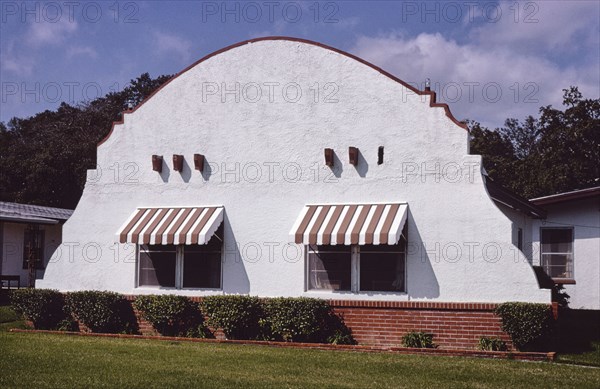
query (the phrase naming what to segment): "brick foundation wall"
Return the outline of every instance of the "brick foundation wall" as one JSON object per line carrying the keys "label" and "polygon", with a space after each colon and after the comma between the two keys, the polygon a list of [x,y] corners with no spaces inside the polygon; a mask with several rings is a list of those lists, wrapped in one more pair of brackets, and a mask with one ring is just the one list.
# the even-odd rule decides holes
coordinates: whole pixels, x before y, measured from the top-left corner
{"label": "brick foundation wall", "polygon": [[[433,334],[433,342],[443,349],[467,349],[472,350],[477,348],[479,338],[483,336],[503,339],[512,350],[512,344],[508,335],[501,330],[501,319],[492,312],[498,304],[476,303],[397,302],[332,300],[330,302],[335,312],[343,317],[345,324],[350,328],[355,339],[360,345],[390,346],[401,346],[401,339],[403,335],[411,331],[420,331]],[[157,335],[151,324],[140,318],[139,313],[135,312],[138,319],[140,332],[145,335]],[[214,334],[219,339],[224,339],[222,332],[218,331]],[[201,298],[193,296],[192,301],[200,302]],[[134,300],[136,296],[126,296],[130,300]]]}
{"label": "brick foundation wall", "polygon": [[512,344],[508,335],[501,330],[501,319],[492,312],[498,306],[494,304],[462,303],[404,302],[383,302],[332,300],[331,304],[336,312],[342,316],[347,326],[352,329],[353,336],[359,344],[385,346],[400,346],[402,336],[411,331],[420,331],[432,334],[434,343],[443,349],[476,349],[480,337],[484,336],[503,339],[512,350]]}

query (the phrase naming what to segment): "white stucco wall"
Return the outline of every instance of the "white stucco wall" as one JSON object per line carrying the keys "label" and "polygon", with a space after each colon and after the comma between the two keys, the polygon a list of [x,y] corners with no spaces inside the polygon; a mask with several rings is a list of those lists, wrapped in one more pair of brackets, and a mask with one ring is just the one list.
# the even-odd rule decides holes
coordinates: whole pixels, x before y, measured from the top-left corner
{"label": "white stucco wall", "polygon": [[534,257],[534,264],[538,266],[541,262],[540,239],[540,228],[545,227],[572,227],[574,232],[574,245],[573,250],[574,258],[573,273],[576,284],[564,285],[566,291],[570,296],[569,307],[577,309],[600,309],[600,205],[597,198],[588,198],[542,206],[548,211],[547,218],[543,220],[534,220],[532,231]]}
{"label": "white stucco wall", "polygon": [[495,202],[495,205],[512,221],[511,230],[511,238],[512,244],[516,247],[518,247],[518,233],[519,227],[523,232],[523,241],[522,252],[527,259],[529,263],[533,264],[533,248],[532,233],[533,219],[525,213],[515,210],[501,203]]}
{"label": "white stucco wall", "polygon": [[[28,282],[28,270],[23,268],[24,234],[27,224],[21,223],[0,222],[4,225],[0,229],[3,235],[2,238],[2,260],[1,273],[4,275],[16,275],[20,276],[21,286],[26,286]],[[40,225],[40,229],[44,231],[44,263],[47,265],[56,249],[61,243],[61,233],[62,225],[59,224],[55,225]],[[37,269],[37,277],[43,277],[45,269]]]}
{"label": "white stucco wall", "polygon": [[[98,148],[98,170],[88,172],[88,182],[77,209],[64,227],[64,246],[37,286],[70,290],[91,289],[112,290],[124,293],[153,293],[157,290],[135,289],[135,250],[130,246],[115,243],[115,233],[137,207],[225,205],[225,251],[222,293],[246,293],[262,296],[318,296],[330,298],[491,302],[514,301],[550,302],[549,291],[539,289],[531,266],[511,242],[511,222],[491,201],[482,182],[479,156],[468,155],[467,131],[449,120],[442,108],[430,107],[429,96],[419,96],[397,82],[370,67],[344,55],[318,46],[294,41],[266,40],[239,46],[207,59],[180,75],[115,127],[111,137]],[[305,293],[305,269],[304,254],[295,259],[295,248],[303,252],[303,246],[289,245],[288,232],[305,203],[383,202],[406,201],[409,205],[408,227],[407,294]],[[284,100],[281,87],[275,87],[271,100],[267,94],[273,82],[283,86],[295,83],[302,89],[302,97],[295,103]],[[215,86],[234,89],[238,83],[240,91],[237,103],[234,95],[202,95]],[[193,169],[193,153],[205,154],[210,165],[203,174]],[[334,148],[337,157],[334,169],[324,166],[323,148]],[[348,146],[358,146],[361,154],[357,168],[348,163]],[[163,155],[165,159],[162,175],[152,171],[151,155]],[[172,171],[172,154],[185,155],[184,172]],[[254,95],[249,83],[262,85],[263,98],[253,103]],[[385,164],[377,165],[377,147],[385,146]],[[216,292],[167,290],[163,292],[196,295]],[[315,98],[314,89],[318,83],[321,94]],[[287,98],[292,100],[296,94],[289,88]],[[325,96],[333,91],[338,91],[326,101]],[[260,257],[255,259],[256,248],[260,248]]]}

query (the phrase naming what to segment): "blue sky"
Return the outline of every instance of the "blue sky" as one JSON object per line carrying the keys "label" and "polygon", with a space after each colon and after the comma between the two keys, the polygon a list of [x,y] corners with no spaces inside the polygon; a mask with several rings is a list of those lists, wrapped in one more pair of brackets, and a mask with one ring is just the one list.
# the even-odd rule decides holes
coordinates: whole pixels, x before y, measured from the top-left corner
{"label": "blue sky", "polygon": [[596,1],[390,1],[258,1],[78,1],[26,2],[1,0],[0,5],[0,74],[1,96],[0,121],[7,122],[12,116],[25,117],[47,109],[55,109],[61,101],[75,103],[123,88],[129,80],[147,71],[153,76],[176,73],[207,54],[239,41],[269,35],[284,35],[315,40],[358,55],[404,80],[422,88],[425,79],[430,78],[439,100],[449,103],[456,118],[477,120],[490,127],[500,127],[507,117],[521,118],[530,114],[536,115],[541,105],[560,105],[563,88],[577,84],[586,97],[600,98],[600,2]]}

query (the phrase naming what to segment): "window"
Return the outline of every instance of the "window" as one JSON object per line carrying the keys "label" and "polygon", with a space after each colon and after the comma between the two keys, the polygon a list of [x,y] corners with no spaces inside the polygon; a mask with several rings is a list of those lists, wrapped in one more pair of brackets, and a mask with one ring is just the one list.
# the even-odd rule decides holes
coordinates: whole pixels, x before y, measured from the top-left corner
{"label": "window", "polygon": [[565,278],[569,279],[573,278],[573,228],[541,228],[541,262],[544,269],[549,276],[553,278]]}
{"label": "window", "polygon": [[28,269],[29,259],[33,260],[33,269],[44,269],[44,240],[45,236],[44,231],[40,229],[38,225],[33,225],[26,228],[24,233],[23,256],[23,260],[22,269]]}
{"label": "window", "polygon": [[522,228],[518,228],[517,245],[518,249],[522,251],[523,249],[523,230]]}
{"label": "window", "polygon": [[354,291],[405,292],[405,242],[403,238],[399,244],[391,245],[313,246],[308,246],[308,276],[307,289],[314,290]]}
{"label": "window", "polygon": [[139,261],[138,286],[144,286],[174,288],[221,288],[221,252],[222,242],[216,233],[206,245],[141,245],[139,249]]}
{"label": "window", "polygon": [[360,291],[405,291],[405,253],[402,245],[398,244],[396,245],[371,245],[359,246],[360,254]]}
{"label": "window", "polygon": [[309,249],[309,289],[334,290],[351,290],[351,246],[313,246],[311,245]]}

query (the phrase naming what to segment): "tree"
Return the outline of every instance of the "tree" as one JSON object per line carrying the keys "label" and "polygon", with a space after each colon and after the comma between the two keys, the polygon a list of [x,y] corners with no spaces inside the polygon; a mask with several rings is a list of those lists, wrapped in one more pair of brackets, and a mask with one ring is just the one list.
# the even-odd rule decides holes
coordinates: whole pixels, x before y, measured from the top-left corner
{"label": "tree", "polygon": [[599,185],[600,137],[600,100],[584,99],[578,88],[573,86],[564,90],[563,101],[564,111],[548,106],[540,107],[540,117],[536,119],[529,115],[523,122],[515,119],[507,119],[504,127],[493,130],[481,127],[478,123],[470,122],[471,134],[471,153],[483,155],[483,163],[491,178],[502,185],[527,198],[542,196]]}
{"label": "tree", "polygon": [[110,93],[103,97],[73,106],[63,102],[56,111],[44,111],[26,119],[12,118],[7,126],[0,122],[0,163],[2,167],[0,175],[0,200],[70,208],[74,208],[79,200],[85,184],[87,169],[95,168],[96,158],[96,146],[110,131],[112,122],[121,119],[121,113],[127,104],[137,105],[171,77],[163,75],[153,80],[147,72],[129,83],[123,91]]}

